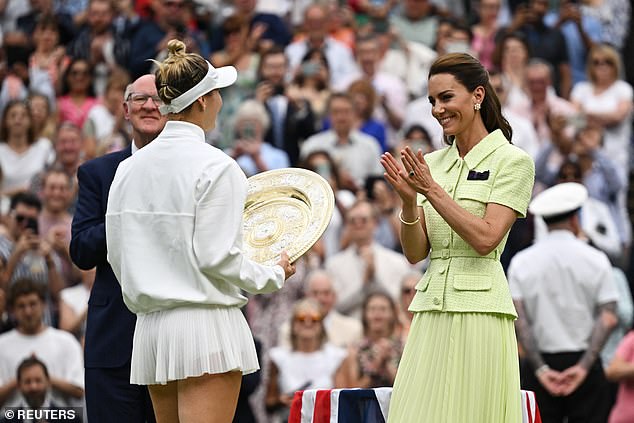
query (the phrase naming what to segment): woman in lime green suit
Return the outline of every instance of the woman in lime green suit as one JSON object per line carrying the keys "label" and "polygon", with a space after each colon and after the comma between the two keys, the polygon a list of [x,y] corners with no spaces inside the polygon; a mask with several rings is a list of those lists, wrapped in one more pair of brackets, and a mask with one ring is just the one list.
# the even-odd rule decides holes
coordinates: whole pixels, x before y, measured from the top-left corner
{"label": "woman in lime green suit", "polygon": [[520,423],[521,411],[518,355],[513,321],[517,317],[500,260],[510,229],[517,217],[525,217],[534,182],[534,164],[528,154],[511,144],[512,129],[501,113],[500,103],[488,80],[488,73],[477,60],[467,54],[455,53],[439,57],[430,68],[428,87],[433,116],[442,124],[447,147],[425,155],[405,147],[400,164],[389,152],[381,156],[386,178],[401,197],[401,241],[404,253],[413,264],[430,256],[430,266],[416,287],[417,292],[410,306],[414,318],[395,382],[388,418],[388,423]]}

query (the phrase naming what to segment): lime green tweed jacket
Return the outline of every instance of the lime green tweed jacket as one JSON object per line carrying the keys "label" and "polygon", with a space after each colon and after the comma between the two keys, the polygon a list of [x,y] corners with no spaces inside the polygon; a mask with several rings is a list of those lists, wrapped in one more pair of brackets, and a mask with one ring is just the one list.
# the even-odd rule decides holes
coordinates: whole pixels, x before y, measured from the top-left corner
{"label": "lime green tweed jacket", "polygon": [[[430,264],[425,274],[416,287],[417,293],[408,310],[415,312],[422,311],[476,312],[497,313],[517,317],[511,298],[506,278],[499,259],[508,238],[508,232],[494,251],[486,256],[481,256],[455,232],[435,210],[423,195],[419,194],[418,203],[424,210],[426,228],[431,248]],[[462,159],[455,144],[424,156],[433,177],[459,205],[478,217],[483,217],[488,203],[497,203],[515,210],[519,217],[524,217],[530,200],[534,182],[534,163],[530,156],[519,148],[509,143],[500,130],[496,130],[483,139]]]}

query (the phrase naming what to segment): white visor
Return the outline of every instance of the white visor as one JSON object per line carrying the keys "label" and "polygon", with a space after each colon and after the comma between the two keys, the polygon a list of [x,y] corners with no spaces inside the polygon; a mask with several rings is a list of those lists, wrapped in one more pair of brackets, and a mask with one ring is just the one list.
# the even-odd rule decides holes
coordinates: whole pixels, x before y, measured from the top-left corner
{"label": "white visor", "polygon": [[232,66],[227,66],[216,69],[208,61],[208,71],[204,78],[193,87],[170,102],[170,104],[164,104],[159,107],[159,110],[162,115],[166,115],[170,113],[178,113],[188,107],[197,99],[215,89],[223,88],[231,85],[237,80],[237,70]]}

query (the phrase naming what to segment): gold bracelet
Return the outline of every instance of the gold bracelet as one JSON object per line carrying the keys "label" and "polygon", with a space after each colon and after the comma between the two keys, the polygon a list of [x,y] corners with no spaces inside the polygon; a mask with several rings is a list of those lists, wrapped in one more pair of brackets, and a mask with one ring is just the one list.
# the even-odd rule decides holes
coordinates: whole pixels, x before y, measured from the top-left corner
{"label": "gold bracelet", "polygon": [[413,221],[409,222],[404,220],[402,214],[402,209],[401,212],[399,214],[399,220],[404,224],[410,226],[416,225],[420,220],[420,215]]}

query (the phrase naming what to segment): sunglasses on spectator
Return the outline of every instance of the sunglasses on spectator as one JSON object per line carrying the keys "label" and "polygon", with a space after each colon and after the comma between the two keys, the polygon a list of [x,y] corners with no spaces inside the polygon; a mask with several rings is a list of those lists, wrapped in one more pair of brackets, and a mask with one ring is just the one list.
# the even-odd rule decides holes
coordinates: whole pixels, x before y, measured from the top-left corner
{"label": "sunglasses on spectator", "polygon": [[301,314],[298,314],[294,317],[295,321],[303,323],[307,322],[314,323],[320,322],[322,319],[321,315],[317,314],[303,313],[299,313]]}
{"label": "sunglasses on spectator", "polygon": [[15,217],[16,222],[21,224],[22,223],[29,220],[30,219],[33,217],[19,214],[16,214]]}
{"label": "sunglasses on spectator", "polygon": [[593,59],[592,61],[592,65],[595,66],[606,65],[611,66],[613,65],[612,61],[611,61],[607,59]]}
{"label": "sunglasses on spectator", "polygon": [[163,102],[158,95],[138,94],[133,93],[129,95],[127,100],[132,102],[133,104],[139,106],[143,106],[150,98],[155,106],[159,106],[163,104]]}

